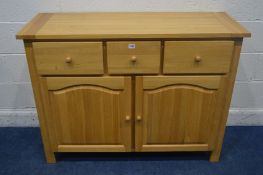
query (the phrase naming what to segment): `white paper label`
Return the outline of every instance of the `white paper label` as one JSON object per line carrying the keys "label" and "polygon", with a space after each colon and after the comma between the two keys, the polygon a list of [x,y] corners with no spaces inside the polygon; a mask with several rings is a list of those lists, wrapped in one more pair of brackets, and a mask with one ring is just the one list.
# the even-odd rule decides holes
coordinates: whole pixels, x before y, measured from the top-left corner
{"label": "white paper label", "polygon": [[135,44],[128,44],[128,48],[131,49],[135,49]]}

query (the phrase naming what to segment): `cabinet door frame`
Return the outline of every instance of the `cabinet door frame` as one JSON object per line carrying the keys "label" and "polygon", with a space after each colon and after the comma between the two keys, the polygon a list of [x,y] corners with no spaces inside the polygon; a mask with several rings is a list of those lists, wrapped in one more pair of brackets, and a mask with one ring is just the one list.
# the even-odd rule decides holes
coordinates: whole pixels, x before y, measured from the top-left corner
{"label": "cabinet door frame", "polygon": [[[210,123],[216,128],[220,118],[220,109],[217,105],[221,102],[220,98],[218,94],[222,85],[223,80],[222,76],[138,76],[136,77],[135,98],[135,150],[138,151],[198,151],[211,151],[214,147],[212,135],[215,135],[216,129],[212,128],[208,143],[200,144],[147,144],[146,141],[145,129],[147,129],[145,123],[144,125],[143,106],[144,90],[158,89],[163,87],[177,85],[185,85],[196,86],[208,89],[217,91],[216,99],[215,114],[214,120]],[[139,120],[137,119],[140,115]]]}
{"label": "cabinet door frame", "polygon": [[[45,114],[49,128],[51,146],[53,152],[129,152],[133,149],[131,148],[132,144],[132,122],[131,99],[131,77],[110,77],[107,76],[103,77],[40,77],[41,87],[41,91],[43,98],[44,108]],[[120,95],[121,101],[120,108],[125,116],[121,116],[120,123],[121,121],[120,127],[121,137],[122,141],[120,145],[110,144],[91,144],[84,145],[68,144],[64,145],[59,143],[58,135],[55,128],[55,122],[52,115],[52,111],[50,99],[49,95],[50,91],[62,89],[69,87],[79,86],[80,85],[87,85],[91,87],[100,87],[109,89],[113,91],[122,91]],[[126,122],[126,116],[130,116],[130,120]]]}

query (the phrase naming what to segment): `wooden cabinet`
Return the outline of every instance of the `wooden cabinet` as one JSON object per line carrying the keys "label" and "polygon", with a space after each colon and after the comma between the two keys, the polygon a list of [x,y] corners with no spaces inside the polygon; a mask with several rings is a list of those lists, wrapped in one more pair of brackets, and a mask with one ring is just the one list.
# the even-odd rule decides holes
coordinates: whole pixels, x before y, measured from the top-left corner
{"label": "wooden cabinet", "polygon": [[39,14],[17,34],[17,39],[23,39],[36,103],[47,162],[52,163],[56,162],[54,152],[108,152],[185,151],[211,151],[210,161],[218,161],[220,155],[232,92],[236,74],[243,37],[249,37],[250,33],[225,13],[46,13]]}

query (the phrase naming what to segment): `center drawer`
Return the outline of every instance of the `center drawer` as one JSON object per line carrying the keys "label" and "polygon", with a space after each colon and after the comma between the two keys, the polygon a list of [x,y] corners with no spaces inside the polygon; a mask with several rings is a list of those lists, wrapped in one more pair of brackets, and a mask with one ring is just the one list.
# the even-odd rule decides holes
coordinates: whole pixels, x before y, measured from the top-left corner
{"label": "center drawer", "polygon": [[109,74],[131,74],[135,73],[136,74],[145,73],[154,74],[159,73],[160,65],[160,55],[161,45],[159,41],[123,41],[117,42],[107,42],[107,50],[108,66],[108,70]]}

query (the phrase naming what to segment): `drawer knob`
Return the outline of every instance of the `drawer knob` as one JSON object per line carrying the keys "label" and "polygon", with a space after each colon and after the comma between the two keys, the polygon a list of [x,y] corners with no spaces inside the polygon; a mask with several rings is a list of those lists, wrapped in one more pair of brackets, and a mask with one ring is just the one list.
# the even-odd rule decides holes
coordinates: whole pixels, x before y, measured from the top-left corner
{"label": "drawer knob", "polygon": [[131,118],[128,114],[125,118],[126,121],[130,121]]}
{"label": "drawer knob", "polygon": [[67,63],[71,63],[72,62],[72,58],[70,57],[66,57],[65,62]]}
{"label": "drawer knob", "polygon": [[131,62],[134,63],[137,61],[137,57],[136,56],[132,56],[131,58]]}
{"label": "drawer knob", "polygon": [[201,60],[202,60],[200,56],[196,56],[195,58],[195,62],[201,62]]}
{"label": "drawer knob", "polygon": [[139,115],[136,117],[137,121],[141,121],[142,119],[143,118]]}

